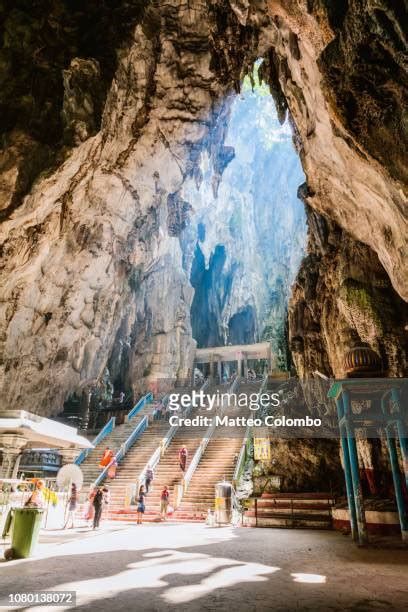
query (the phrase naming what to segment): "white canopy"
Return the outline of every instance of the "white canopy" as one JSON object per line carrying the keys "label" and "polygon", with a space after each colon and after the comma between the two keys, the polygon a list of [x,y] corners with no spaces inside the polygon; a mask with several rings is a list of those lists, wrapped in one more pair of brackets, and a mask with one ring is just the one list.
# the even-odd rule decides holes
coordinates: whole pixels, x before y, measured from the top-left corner
{"label": "white canopy", "polygon": [[22,436],[27,439],[27,447],[42,446],[49,448],[66,449],[76,449],[93,448],[92,443],[83,436],[78,435],[77,429],[50,419],[22,410],[0,410],[0,447],[1,445],[1,436],[5,434],[14,434]]}

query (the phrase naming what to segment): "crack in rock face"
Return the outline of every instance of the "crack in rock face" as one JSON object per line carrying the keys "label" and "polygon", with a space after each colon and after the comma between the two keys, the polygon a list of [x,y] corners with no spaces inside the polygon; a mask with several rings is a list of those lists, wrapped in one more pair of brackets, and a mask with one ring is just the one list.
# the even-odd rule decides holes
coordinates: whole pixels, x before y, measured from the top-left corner
{"label": "crack in rock face", "polygon": [[[219,128],[217,118],[228,114],[233,94],[258,57],[264,58],[263,78],[268,82],[282,120],[288,111],[308,185],[304,199],[311,208],[345,230],[355,244],[375,252],[400,298],[408,299],[407,246],[407,206],[403,191],[405,131],[400,129],[406,83],[402,68],[402,26],[404,15],[380,2],[350,2],[344,11],[344,3],[297,0],[292,2],[171,0],[165,3],[124,3],[114,17],[132,26],[115,37],[108,25],[110,16],[103,12],[87,47],[71,40],[72,56],[62,30],[44,13],[36,30],[63,55],[57,77],[50,64],[48,43],[35,45],[26,58],[17,56],[17,42],[1,50],[9,74],[14,62],[36,66],[34,97],[20,96],[8,83],[1,100],[6,131],[0,156],[0,210],[5,210],[0,228],[1,260],[0,299],[1,400],[4,406],[55,415],[69,394],[101,379],[109,361],[111,369],[122,367],[111,361],[118,343],[126,347],[126,376],[135,393],[157,378],[174,379],[188,376],[193,348],[190,319],[193,290],[184,269],[179,233],[194,214],[179,194],[187,177],[200,183],[200,159],[205,151],[215,170],[214,196],[232,153],[224,144],[225,134],[213,135]],[[346,322],[373,338],[373,331],[347,306],[348,284],[337,299]],[[30,25],[18,11],[8,16],[9,41],[22,27],[27,29],[27,41],[34,40]],[[337,363],[332,347],[328,346],[330,364]],[[404,360],[395,352],[395,372]],[[388,360],[396,341],[389,336]],[[56,36],[47,34],[55,25]],[[98,69],[103,77],[98,88]]]}

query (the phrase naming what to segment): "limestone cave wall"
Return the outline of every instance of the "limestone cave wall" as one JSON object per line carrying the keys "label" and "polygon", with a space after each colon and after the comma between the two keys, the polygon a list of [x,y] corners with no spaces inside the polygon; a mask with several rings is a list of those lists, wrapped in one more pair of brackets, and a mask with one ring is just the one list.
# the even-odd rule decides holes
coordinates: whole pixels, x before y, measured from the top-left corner
{"label": "limestone cave wall", "polygon": [[[129,383],[136,392],[156,377],[173,379],[188,373],[193,345],[190,321],[192,286],[184,268],[180,237],[192,212],[181,191],[186,178],[200,179],[200,159],[207,154],[219,183],[230,156],[216,118],[228,111],[232,95],[257,58],[264,57],[262,75],[270,86],[280,117],[289,116],[308,185],[304,198],[312,209],[325,217],[331,237],[340,231],[350,251],[359,250],[360,269],[386,283],[361,291],[359,273],[346,273],[331,294],[348,325],[377,342],[391,372],[402,373],[405,363],[400,338],[404,325],[405,307],[399,299],[408,299],[406,200],[404,196],[404,159],[407,137],[402,118],[405,93],[403,7],[383,1],[263,0],[171,0],[167,2],[71,3],[55,0],[33,4],[20,0],[11,5],[1,2],[1,99],[0,206],[2,213],[0,231],[1,265],[0,292],[0,398],[2,405],[55,415],[69,393],[98,381],[109,362],[111,369],[126,367]],[[381,299],[403,322],[378,334],[378,322],[361,316],[361,304]],[[338,352],[331,339],[319,339],[310,351],[310,364],[294,351],[299,371],[310,371],[319,341],[324,349],[318,369],[337,371]],[[340,277],[332,272],[325,277],[335,284]]]}
{"label": "limestone cave wall", "polygon": [[387,274],[374,251],[368,246],[358,242],[334,222],[307,206],[308,228],[308,253],[303,261],[293,287],[289,310],[289,333],[292,356],[297,372],[302,379],[312,379],[317,371],[327,376],[344,377],[344,355],[354,342],[366,342],[380,355],[385,375],[396,377],[408,376],[408,337],[406,328],[408,317],[408,305],[394,290]]}

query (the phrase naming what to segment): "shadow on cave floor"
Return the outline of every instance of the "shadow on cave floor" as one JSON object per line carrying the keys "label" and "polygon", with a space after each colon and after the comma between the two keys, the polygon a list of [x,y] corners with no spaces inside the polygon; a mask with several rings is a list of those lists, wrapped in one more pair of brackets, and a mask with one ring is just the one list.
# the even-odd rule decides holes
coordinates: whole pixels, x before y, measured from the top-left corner
{"label": "shadow on cave floor", "polygon": [[338,533],[263,529],[209,528],[203,525],[134,525],[115,530],[105,529],[62,544],[51,543],[40,545],[37,558],[12,561],[1,566],[0,591],[3,598],[12,587],[13,593],[51,589],[77,591],[76,610],[128,610],[135,607],[144,610],[231,610],[354,610],[360,612],[385,608],[389,610],[403,610],[408,604],[406,590],[407,550],[358,549],[346,538]]}

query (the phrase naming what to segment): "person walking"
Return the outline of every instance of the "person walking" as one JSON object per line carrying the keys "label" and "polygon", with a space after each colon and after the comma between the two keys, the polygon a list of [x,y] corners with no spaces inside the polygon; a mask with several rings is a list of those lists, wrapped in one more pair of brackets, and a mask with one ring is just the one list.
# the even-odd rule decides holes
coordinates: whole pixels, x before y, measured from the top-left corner
{"label": "person walking", "polygon": [[94,514],[93,525],[93,529],[99,528],[101,516],[102,515],[103,503],[104,499],[103,498],[103,491],[99,486],[93,498]]}
{"label": "person walking", "polygon": [[109,465],[108,470],[108,478],[113,480],[114,479],[116,478],[116,473],[118,465],[118,463],[115,456],[113,458]]}
{"label": "person walking", "polygon": [[169,504],[169,500],[170,494],[167,485],[165,485],[161,493],[160,504],[160,508],[161,520],[166,520],[167,513],[167,509]]}
{"label": "person walking", "polygon": [[185,472],[188,454],[188,451],[185,445],[183,445],[180,450],[179,453],[179,459],[180,469],[184,472]]}
{"label": "person walking", "polygon": [[145,500],[146,494],[145,489],[143,485],[141,485],[139,491],[138,503],[137,510],[137,524],[142,524],[142,521],[143,515],[145,511]]}
{"label": "person walking", "polygon": [[64,529],[68,528],[69,521],[71,521],[71,527],[69,528],[74,528],[74,515],[77,507],[78,497],[78,493],[77,488],[75,483],[72,483],[70,496],[68,500],[68,512],[66,522],[64,526]]}
{"label": "person walking", "polygon": [[93,486],[89,493],[88,498],[88,502],[85,514],[85,519],[88,523],[88,526],[92,526],[89,523],[93,524],[94,515],[95,513],[95,509],[93,503],[93,501],[98,489],[97,487]]}
{"label": "person walking", "polygon": [[114,457],[114,453],[109,447],[105,447],[107,448],[105,449],[99,465],[99,468],[103,470],[109,465]]}
{"label": "person walking", "polygon": [[146,494],[150,492],[149,491],[151,486],[151,484],[154,478],[154,473],[152,468],[148,465],[146,472],[145,478]]}

